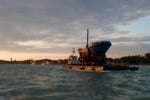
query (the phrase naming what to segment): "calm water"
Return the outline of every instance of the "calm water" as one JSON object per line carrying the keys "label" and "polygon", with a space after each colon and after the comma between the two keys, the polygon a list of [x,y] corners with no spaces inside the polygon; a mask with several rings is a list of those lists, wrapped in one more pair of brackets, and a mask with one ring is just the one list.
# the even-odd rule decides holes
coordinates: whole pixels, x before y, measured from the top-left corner
{"label": "calm water", "polygon": [[133,72],[129,71],[117,71],[98,73],[85,72],[68,70],[69,69],[64,69],[63,70],[62,65],[49,65],[45,66],[37,65],[0,65],[0,100],[150,100],[150,66],[139,66],[141,70]]}

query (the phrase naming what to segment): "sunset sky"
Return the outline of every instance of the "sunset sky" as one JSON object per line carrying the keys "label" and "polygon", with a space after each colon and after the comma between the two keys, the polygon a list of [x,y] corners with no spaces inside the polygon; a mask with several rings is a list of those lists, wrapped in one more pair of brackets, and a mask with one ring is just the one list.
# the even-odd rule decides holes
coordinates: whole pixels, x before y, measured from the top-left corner
{"label": "sunset sky", "polygon": [[135,55],[139,54],[143,55],[147,52],[150,52],[150,0],[0,0],[0,59],[4,59],[8,60],[12,57],[14,59],[20,60],[27,59],[32,59],[53,58],[51,59],[67,58],[71,52],[73,47],[77,49],[81,47],[85,47],[86,39],[86,29],[89,28],[90,30],[90,42],[105,40],[108,40],[112,42],[112,46],[107,53],[107,57],[119,57],[127,55]]}

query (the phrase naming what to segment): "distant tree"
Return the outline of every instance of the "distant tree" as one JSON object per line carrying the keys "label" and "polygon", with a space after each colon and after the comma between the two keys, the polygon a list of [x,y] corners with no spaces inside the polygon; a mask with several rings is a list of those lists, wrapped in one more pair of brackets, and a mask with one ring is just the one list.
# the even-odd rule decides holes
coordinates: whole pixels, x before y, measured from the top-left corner
{"label": "distant tree", "polygon": [[125,63],[134,64],[146,64],[147,62],[144,56],[136,55],[132,56],[129,56],[121,57],[120,60]]}
{"label": "distant tree", "polygon": [[146,58],[150,60],[150,53],[146,53],[145,56]]}
{"label": "distant tree", "polygon": [[145,55],[147,62],[147,64],[150,64],[150,53],[146,53]]}

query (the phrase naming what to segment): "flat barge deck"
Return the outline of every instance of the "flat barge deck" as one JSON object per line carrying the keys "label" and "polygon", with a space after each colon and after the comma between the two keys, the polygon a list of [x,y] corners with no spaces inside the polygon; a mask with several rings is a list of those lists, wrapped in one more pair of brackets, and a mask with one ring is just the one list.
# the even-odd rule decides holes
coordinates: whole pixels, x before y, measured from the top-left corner
{"label": "flat barge deck", "polygon": [[89,71],[96,72],[103,72],[104,71],[104,67],[102,66],[95,66],[81,65],[75,65],[65,64],[63,67],[68,69],[77,70]]}
{"label": "flat barge deck", "polygon": [[97,66],[83,65],[77,65],[65,64],[63,67],[68,69],[82,71],[80,70],[84,71],[97,72],[103,72],[109,70],[130,70],[135,71],[139,69],[138,67],[134,67],[124,66]]}

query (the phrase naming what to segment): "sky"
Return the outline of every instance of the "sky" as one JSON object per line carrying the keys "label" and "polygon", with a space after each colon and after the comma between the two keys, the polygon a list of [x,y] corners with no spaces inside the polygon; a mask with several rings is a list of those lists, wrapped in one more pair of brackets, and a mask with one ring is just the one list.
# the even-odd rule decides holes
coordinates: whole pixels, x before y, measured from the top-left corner
{"label": "sky", "polygon": [[88,27],[90,31],[90,42],[106,40],[111,41],[112,46],[109,50],[106,55],[113,58],[125,56],[130,55],[143,55],[147,52],[150,52],[150,0],[0,0],[0,59],[10,60],[8,59],[12,58],[17,60],[30,59],[41,59],[46,58],[57,59],[61,59],[66,58],[70,55],[72,48],[79,49],[77,48],[85,47],[86,41],[86,31]]}

